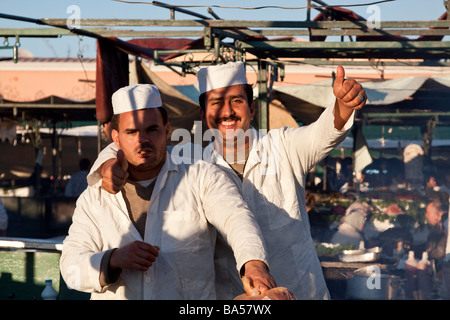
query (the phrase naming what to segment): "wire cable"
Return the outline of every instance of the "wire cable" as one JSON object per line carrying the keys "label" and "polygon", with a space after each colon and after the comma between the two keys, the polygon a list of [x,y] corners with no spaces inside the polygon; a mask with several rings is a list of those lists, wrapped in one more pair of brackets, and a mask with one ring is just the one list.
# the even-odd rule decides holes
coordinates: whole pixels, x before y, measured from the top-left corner
{"label": "wire cable", "polygon": [[[209,8],[232,9],[251,10],[272,9],[297,10],[308,9],[308,6],[296,7],[273,6],[273,5],[268,6],[252,7],[229,6],[213,5],[166,5],[167,8]],[[368,6],[388,2],[392,2],[397,0],[381,0],[367,3],[355,4],[331,5],[319,5],[321,6],[314,5],[309,8],[321,8],[346,7],[353,7]],[[156,1],[149,2],[147,1],[139,1],[117,0],[111,0],[113,1],[126,3],[131,4],[149,4],[157,6],[161,4]]]}

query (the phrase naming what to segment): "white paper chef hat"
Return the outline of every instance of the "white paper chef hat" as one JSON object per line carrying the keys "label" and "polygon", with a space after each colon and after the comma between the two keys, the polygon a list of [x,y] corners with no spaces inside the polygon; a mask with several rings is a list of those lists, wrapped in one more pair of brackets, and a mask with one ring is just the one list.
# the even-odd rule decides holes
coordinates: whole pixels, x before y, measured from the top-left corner
{"label": "white paper chef hat", "polygon": [[116,114],[143,109],[156,108],[162,106],[162,102],[159,90],[156,86],[148,84],[135,84],[137,85],[132,85],[121,88],[115,92],[112,96],[112,102],[113,110],[114,114]]}
{"label": "white paper chef hat", "polygon": [[229,86],[234,85],[243,84],[247,84],[246,74],[245,70],[245,66],[243,62],[239,61],[240,62],[229,62],[226,64],[210,66],[200,69],[197,74],[198,79],[200,95],[204,93],[211,90]]}

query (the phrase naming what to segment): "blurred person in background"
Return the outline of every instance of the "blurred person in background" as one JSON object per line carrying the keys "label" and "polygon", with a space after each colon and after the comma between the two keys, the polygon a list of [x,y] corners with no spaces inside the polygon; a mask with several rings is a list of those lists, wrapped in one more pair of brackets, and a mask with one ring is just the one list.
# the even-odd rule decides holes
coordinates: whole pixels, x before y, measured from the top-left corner
{"label": "blurred person in background", "polygon": [[0,199],[0,236],[6,236],[6,232],[8,225],[8,217],[6,209],[3,205],[1,198]]}
{"label": "blurred person in background", "polygon": [[90,160],[86,158],[82,158],[79,162],[79,171],[73,174],[67,184],[65,190],[65,197],[78,197],[86,189],[88,185],[87,180],[87,176],[89,172],[90,164]]}

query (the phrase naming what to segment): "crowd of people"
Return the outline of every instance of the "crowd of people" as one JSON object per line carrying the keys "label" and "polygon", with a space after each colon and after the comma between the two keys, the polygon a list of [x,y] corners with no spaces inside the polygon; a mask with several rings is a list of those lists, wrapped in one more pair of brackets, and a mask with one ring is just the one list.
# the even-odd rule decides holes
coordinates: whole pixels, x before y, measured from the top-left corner
{"label": "crowd of people", "polygon": [[[449,273],[445,272],[449,256],[447,247],[450,174],[434,165],[424,166],[422,184],[417,182],[412,186],[404,179],[402,164],[398,161],[390,162],[395,164],[394,168],[387,167],[385,161],[384,166],[380,166],[377,172],[380,176],[372,179],[367,179],[364,187],[357,192],[354,190],[342,189],[342,180],[336,175],[328,173],[327,177],[334,180],[327,182],[329,188],[329,196],[347,200],[345,205],[330,205],[329,210],[321,214],[316,208],[314,194],[318,194],[316,189],[312,188],[313,192],[308,192],[306,197],[310,199],[310,219],[314,237],[317,243],[324,242],[337,246],[354,249],[380,247],[382,251],[382,260],[404,269],[409,254],[417,258],[425,256],[433,267],[433,281],[443,288],[440,293],[434,292],[434,296],[430,293],[424,298],[449,297],[450,287]],[[323,217],[338,217],[338,220],[327,220]],[[373,170],[373,166],[368,171]]]}

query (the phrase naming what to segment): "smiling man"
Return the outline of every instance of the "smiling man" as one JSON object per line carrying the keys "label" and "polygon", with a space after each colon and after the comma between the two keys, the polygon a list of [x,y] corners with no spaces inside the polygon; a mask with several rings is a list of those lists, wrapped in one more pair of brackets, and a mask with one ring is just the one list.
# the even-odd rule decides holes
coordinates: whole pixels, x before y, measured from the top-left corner
{"label": "smiling man", "polygon": [[[272,273],[278,284],[289,288],[298,299],[328,299],[329,295],[311,236],[305,201],[305,179],[310,169],[325,157],[336,146],[345,139],[353,123],[353,110],[363,108],[367,96],[361,85],[352,79],[345,79],[345,70],[339,66],[333,88],[333,93],[336,98],[333,105],[326,108],[318,120],[310,125],[297,128],[283,128],[272,130],[266,135],[261,135],[249,125],[255,114],[252,87],[247,83],[245,65],[241,62],[231,62],[226,64],[207,67],[200,70],[198,76],[202,119],[209,129],[215,129],[215,141],[206,148],[204,160],[214,163],[227,173],[239,187],[255,216],[262,231],[268,250]],[[220,243],[215,247],[221,256],[232,257],[226,246]],[[226,277],[217,284],[227,286]]]}
{"label": "smiling man", "polygon": [[203,120],[209,129],[218,129],[225,138],[240,128],[245,131],[250,128],[250,123],[255,114],[255,106],[252,100],[249,103],[248,96],[253,97],[253,89],[251,85],[247,84],[244,67],[243,63],[229,63],[225,65],[212,66],[207,68],[200,69],[198,73],[199,87],[201,95],[199,99]]}
{"label": "smiling man", "polygon": [[74,289],[91,292],[92,299],[216,299],[214,256],[216,234],[220,233],[235,254],[236,263],[235,272],[247,277],[263,292],[276,285],[268,270],[264,245],[258,225],[236,187],[222,171],[213,165],[202,162],[195,164],[174,164],[167,152],[167,141],[170,130],[166,112],[163,107],[158,89],[152,85],[137,85],[123,88],[114,93],[112,100],[114,109],[112,139],[119,149],[118,161],[127,178],[118,194],[106,193],[100,182],[89,187],[78,199],[69,233],[64,242],[60,264],[61,272],[67,284]]}

